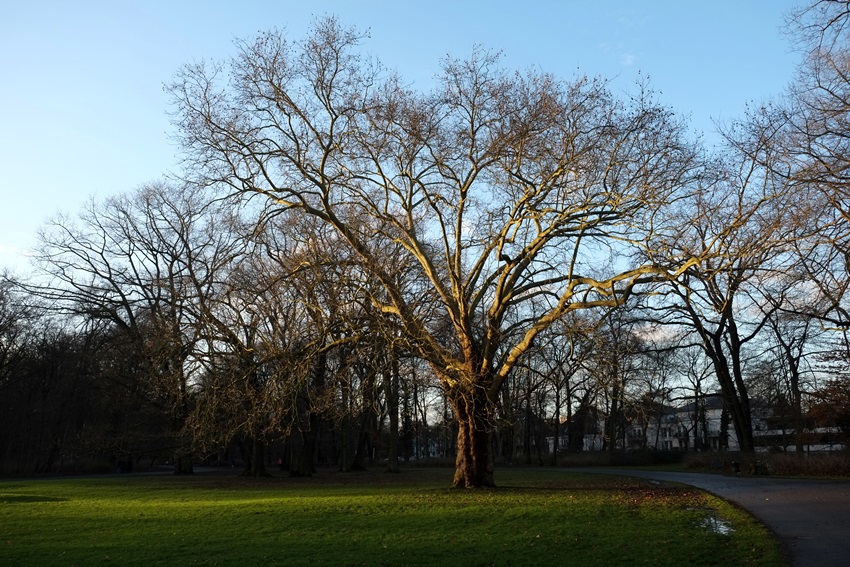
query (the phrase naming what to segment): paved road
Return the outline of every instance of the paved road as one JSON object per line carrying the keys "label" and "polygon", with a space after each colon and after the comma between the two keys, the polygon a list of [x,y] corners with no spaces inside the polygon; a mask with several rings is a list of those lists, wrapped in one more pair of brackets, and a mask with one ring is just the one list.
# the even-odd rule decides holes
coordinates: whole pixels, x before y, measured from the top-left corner
{"label": "paved road", "polygon": [[691,473],[662,472],[638,470],[600,469],[574,469],[573,472],[616,474],[647,478],[662,481],[683,483],[703,489],[738,504],[750,512],[776,533],[788,552],[795,567],[850,567],[850,482],[840,481],[796,479],[776,479],[768,477],[746,477]]}

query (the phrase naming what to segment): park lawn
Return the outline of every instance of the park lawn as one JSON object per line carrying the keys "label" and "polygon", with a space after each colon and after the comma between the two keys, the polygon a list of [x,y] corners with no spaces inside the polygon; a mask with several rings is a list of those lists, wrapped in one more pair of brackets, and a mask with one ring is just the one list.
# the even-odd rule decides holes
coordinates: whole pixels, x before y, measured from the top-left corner
{"label": "park lawn", "polygon": [[648,480],[563,473],[555,469],[497,470],[498,489],[462,490],[450,489],[452,471],[445,469],[406,469],[401,474],[323,472],[310,479],[279,477],[249,480],[225,474],[206,474],[189,477],[159,476],[129,476],[0,482],[0,565],[196,565],[423,566],[692,565],[787,565],[771,533],[745,513],[715,497],[691,488],[659,484]]}

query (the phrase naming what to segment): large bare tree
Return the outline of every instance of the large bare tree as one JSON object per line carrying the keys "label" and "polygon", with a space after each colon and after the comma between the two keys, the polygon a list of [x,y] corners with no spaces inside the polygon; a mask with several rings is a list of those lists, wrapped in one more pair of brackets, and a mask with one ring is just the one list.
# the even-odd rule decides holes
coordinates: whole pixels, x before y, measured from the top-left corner
{"label": "large bare tree", "polygon": [[[462,488],[494,484],[489,434],[499,388],[539,335],[567,312],[590,307],[619,305],[642,281],[682,266],[632,263],[633,254],[666,228],[666,206],[684,190],[697,170],[694,151],[683,139],[683,125],[642,90],[625,101],[612,96],[604,81],[580,77],[567,82],[538,72],[514,73],[502,69],[497,55],[477,48],[469,59],[446,58],[431,92],[418,92],[359,52],[360,35],[330,19],[318,21],[309,36],[293,43],[276,30],[239,44],[239,53],[226,64],[185,65],[170,87],[189,176],[234,195],[266,197],[271,211],[316,217],[335,229],[361,264],[381,285],[371,302],[385,315],[396,319],[413,351],[431,365],[451,403],[459,427],[454,485]],[[402,250],[403,262],[387,262],[387,256]]]}

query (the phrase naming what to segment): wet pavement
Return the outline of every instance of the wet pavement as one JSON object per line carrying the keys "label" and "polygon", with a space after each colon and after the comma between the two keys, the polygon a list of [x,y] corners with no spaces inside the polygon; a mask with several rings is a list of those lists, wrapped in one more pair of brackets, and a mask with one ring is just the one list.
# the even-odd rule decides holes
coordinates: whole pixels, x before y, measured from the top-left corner
{"label": "wet pavement", "polygon": [[566,469],[570,472],[616,474],[691,485],[713,493],[746,509],[766,525],[779,537],[794,567],[850,567],[850,481],[840,481],[740,476],[616,469]]}

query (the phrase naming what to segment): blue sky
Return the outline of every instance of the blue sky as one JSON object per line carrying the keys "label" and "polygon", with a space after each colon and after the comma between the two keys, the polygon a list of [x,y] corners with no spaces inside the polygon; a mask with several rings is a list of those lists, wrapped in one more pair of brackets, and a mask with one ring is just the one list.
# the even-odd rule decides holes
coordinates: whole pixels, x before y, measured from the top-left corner
{"label": "blue sky", "polygon": [[315,17],[334,14],[345,24],[371,33],[363,47],[416,85],[427,86],[444,55],[467,56],[475,44],[503,51],[508,68],[536,68],[570,79],[579,73],[608,77],[615,92],[630,92],[639,74],[648,77],[661,102],[690,117],[692,128],[712,139],[713,121],[726,121],[741,115],[748,102],[759,102],[780,94],[792,76],[799,57],[781,31],[786,11],[801,4],[798,0],[714,0],[707,2],[680,0],[445,1],[361,0],[241,1],[121,0],[28,1],[0,0],[0,266],[23,270],[39,226],[59,212],[75,214],[88,199],[128,191],[177,169],[177,149],[169,139],[168,98],[161,88],[183,64],[202,59],[223,59],[235,53],[233,41],[272,27],[283,28],[293,37],[302,37]]}

